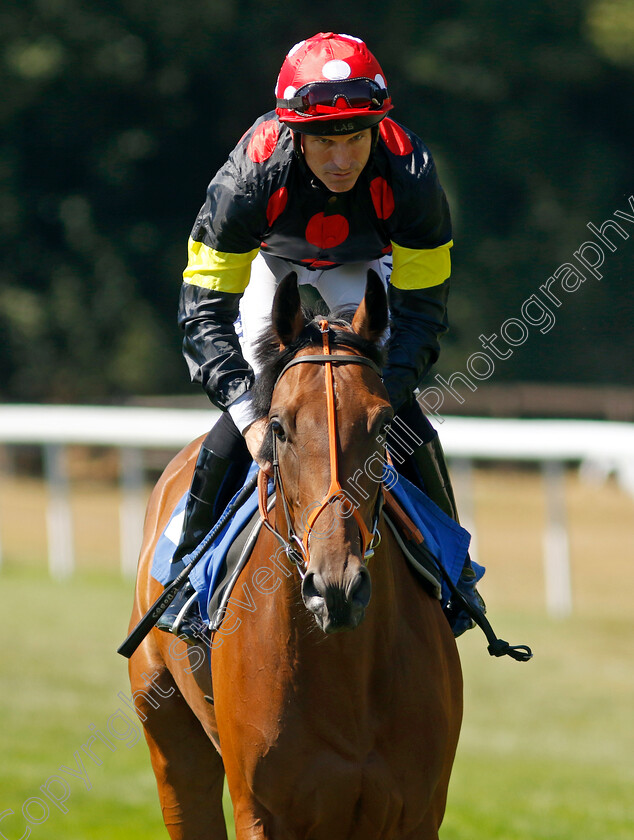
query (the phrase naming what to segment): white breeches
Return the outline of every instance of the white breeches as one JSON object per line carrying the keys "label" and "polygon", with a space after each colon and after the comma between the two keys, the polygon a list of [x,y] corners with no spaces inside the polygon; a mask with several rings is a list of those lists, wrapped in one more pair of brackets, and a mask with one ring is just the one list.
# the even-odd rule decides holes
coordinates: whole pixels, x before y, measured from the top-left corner
{"label": "white breeches", "polygon": [[[392,270],[392,256],[388,255],[380,259],[367,262],[344,265],[326,270],[310,270],[286,260],[259,252],[252,264],[250,281],[240,302],[240,315],[235,325],[244,356],[257,375],[259,368],[254,357],[254,346],[261,333],[270,327],[273,301],[277,286],[291,270],[297,273],[299,286],[307,285],[315,288],[323,299],[329,310],[347,307],[353,308],[359,305],[364,296],[368,269],[372,268],[383,281],[386,290]],[[247,393],[228,409],[241,432],[249,421],[249,398]]]}
{"label": "white breeches", "polygon": [[258,371],[253,354],[254,343],[264,330],[270,327],[273,300],[278,284],[291,270],[298,274],[298,286],[311,285],[317,290],[330,310],[346,307],[352,308],[359,305],[365,293],[367,271],[371,268],[381,277],[386,288],[392,271],[392,259],[391,255],[369,262],[344,265],[326,270],[310,270],[280,258],[267,255],[260,252],[252,264],[250,281],[240,302],[240,316],[236,325],[244,357],[257,373]]}

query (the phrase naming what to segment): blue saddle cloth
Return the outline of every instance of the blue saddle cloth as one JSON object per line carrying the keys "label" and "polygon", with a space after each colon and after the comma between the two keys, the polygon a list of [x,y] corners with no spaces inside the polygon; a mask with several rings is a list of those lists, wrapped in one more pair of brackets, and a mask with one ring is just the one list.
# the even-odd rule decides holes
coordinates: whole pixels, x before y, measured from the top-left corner
{"label": "blue saddle cloth", "polygon": [[[389,489],[421,532],[431,553],[444,567],[453,583],[457,582],[462,570],[470,542],[470,534],[461,526],[449,517],[411,482],[399,475],[398,481]],[[230,546],[258,508],[257,489],[220,533],[191,573],[190,580],[198,595],[201,618],[209,624],[208,607]],[[171,558],[180,539],[187,496],[185,493],[174,509],[169,522],[158,541],[154,555],[151,573],[154,578],[164,585],[172,581],[184,567],[183,561],[171,564]],[[448,602],[450,593],[443,580],[441,599],[443,607]],[[472,561],[478,581],[486,569]],[[253,463],[245,483],[256,473],[258,467]]]}

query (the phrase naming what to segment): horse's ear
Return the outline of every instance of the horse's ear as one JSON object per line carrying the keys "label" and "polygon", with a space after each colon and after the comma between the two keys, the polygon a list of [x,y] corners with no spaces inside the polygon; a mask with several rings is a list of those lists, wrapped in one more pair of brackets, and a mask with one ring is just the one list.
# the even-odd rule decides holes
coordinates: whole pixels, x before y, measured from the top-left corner
{"label": "horse's ear", "polygon": [[302,311],[296,272],[291,272],[282,279],[275,293],[272,311],[272,328],[283,346],[288,346],[297,338],[304,325],[304,319]]}
{"label": "horse's ear", "polygon": [[375,343],[381,338],[388,325],[388,305],[386,292],[382,281],[377,273],[369,268],[367,276],[366,289],[364,297],[356,311],[352,321],[352,330],[368,341]]}

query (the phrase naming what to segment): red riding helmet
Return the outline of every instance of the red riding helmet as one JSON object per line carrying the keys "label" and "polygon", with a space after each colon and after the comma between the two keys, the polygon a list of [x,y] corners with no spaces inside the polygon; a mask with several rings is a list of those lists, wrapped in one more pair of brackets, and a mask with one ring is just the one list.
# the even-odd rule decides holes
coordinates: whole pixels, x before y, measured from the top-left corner
{"label": "red riding helmet", "polygon": [[277,106],[276,111],[280,120],[298,132],[315,135],[350,134],[377,125],[392,107],[384,75],[378,62],[361,39],[349,35],[329,33],[318,34],[295,45],[289,52],[281,68],[276,87]]}

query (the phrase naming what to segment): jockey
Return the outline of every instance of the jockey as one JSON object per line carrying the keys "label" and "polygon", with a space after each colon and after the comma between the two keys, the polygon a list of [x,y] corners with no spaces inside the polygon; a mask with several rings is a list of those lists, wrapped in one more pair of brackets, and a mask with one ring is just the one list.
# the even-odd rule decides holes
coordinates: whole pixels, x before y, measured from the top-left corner
{"label": "jockey", "polygon": [[[367,270],[372,267],[383,280],[388,294],[391,324],[383,379],[398,420],[398,439],[387,437],[396,467],[449,515],[457,520],[456,506],[439,438],[418,404],[413,393],[439,355],[439,338],[446,330],[452,236],[449,209],[429,150],[416,135],[386,116],[393,107],[383,71],[363,40],[346,34],[320,33],[295,45],[284,60],[276,86],[276,109],[256,119],[209,185],[206,200],[193,226],[180,300],[179,323],[184,333],[183,350],[192,378],[223,413],[201,447],[186,508],[182,537],[173,559],[174,563],[193,550],[213,525],[259,455],[268,418],[254,416],[250,390],[258,371],[253,352],[255,341],[269,324],[276,285],[291,271],[297,272],[301,297],[325,311],[358,305],[364,296]],[[192,634],[187,606],[197,595],[188,583],[156,625],[184,637]],[[475,575],[468,557],[458,586],[464,595],[484,606],[475,588]],[[448,607],[446,612],[456,636],[473,625],[470,618]],[[403,452],[396,443],[409,436]]]}

